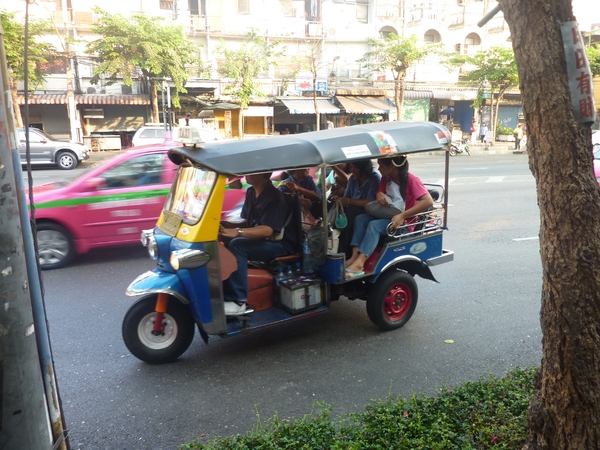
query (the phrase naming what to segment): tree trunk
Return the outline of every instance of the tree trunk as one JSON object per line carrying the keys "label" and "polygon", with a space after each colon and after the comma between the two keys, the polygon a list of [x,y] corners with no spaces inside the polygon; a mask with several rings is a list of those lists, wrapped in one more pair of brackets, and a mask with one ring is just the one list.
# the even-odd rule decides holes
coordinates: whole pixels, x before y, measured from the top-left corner
{"label": "tree trunk", "polygon": [[158,123],[159,121],[158,99],[157,92],[157,88],[154,80],[150,80],[150,94],[151,112],[152,116],[149,121],[153,123]]}
{"label": "tree trunk", "polygon": [[397,105],[397,120],[402,120],[403,118],[403,114],[402,112],[404,100],[405,85],[406,71],[402,71],[399,76],[400,80],[399,87],[399,91],[398,95],[399,97]]}
{"label": "tree trunk", "polygon": [[528,413],[529,436],[525,449],[600,449],[600,192],[593,172],[589,126],[579,126],[573,118],[560,23],[574,20],[570,0],[500,0],[505,19],[509,25],[518,68],[528,135],[529,164],[536,181],[538,202],[540,209],[540,239],[542,270],[541,326],[543,334],[543,355],[538,382],[539,392],[531,402]]}
{"label": "tree trunk", "polygon": [[18,103],[18,96],[17,83],[12,77],[10,80],[10,88],[13,105],[13,109],[15,121],[15,126],[19,128],[24,126],[20,107]]}
{"label": "tree trunk", "polygon": [[242,103],[241,101],[240,103],[240,107],[238,117],[238,127],[239,139],[242,139],[244,134],[243,125],[243,110],[245,107]]}
{"label": "tree trunk", "polygon": [[317,96],[316,83],[316,75],[314,72],[313,77],[313,99],[315,112],[316,120],[316,130],[320,130],[320,116],[318,106]]}

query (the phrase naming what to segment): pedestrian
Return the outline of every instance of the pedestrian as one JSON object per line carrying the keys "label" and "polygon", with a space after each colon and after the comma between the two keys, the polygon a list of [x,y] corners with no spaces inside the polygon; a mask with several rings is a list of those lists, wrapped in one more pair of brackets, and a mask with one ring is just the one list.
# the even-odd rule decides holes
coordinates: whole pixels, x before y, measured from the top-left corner
{"label": "pedestrian", "polygon": [[185,122],[186,126],[189,126],[190,124],[190,120],[191,114],[188,112],[185,117]]}
{"label": "pedestrian", "polygon": [[476,146],[477,144],[477,125],[475,119],[473,119],[472,122],[471,129],[470,127],[471,138],[471,142],[472,146]]}
{"label": "pedestrian", "polygon": [[482,144],[485,144],[485,137],[487,133],[488,129],[485,122],[482,122],[482,124],[480,128],[480,137]]}
{"label": "pedestrian", "polygon": [[514,128],[513,133],[515,140],[515,145],[514,149],[516,150],[520,150],[520,145],[522,140],[524,136],[524,133],[522,123],[519,123],[515,129]]}

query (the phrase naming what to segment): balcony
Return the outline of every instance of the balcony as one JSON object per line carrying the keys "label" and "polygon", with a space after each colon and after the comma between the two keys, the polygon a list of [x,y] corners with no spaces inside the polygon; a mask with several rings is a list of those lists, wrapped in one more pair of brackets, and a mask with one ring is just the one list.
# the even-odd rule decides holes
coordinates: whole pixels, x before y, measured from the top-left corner
{"label": "balcony", "polygon": [[219,36],[244,36],[254,28],[258,35],[276,37],[289,37],[293,38],[316,37],[323,37],[323,27],[321,23],[313,22],[307,22],[304,18],[288,17],[280,17],[275,20],[263,19],[247,15],[230,15],[226,17],[220,16],[205,16],[191,15],[190,20],[189,31],[191,35],[200,35],[207,34]]}
{"label": "balcony", "polygon": [[407,16],[407,26],[416,26],[420,25],[424,23],[437,22],[442,21],[444,17],[443,10],[439,9],[426,8],[423,7],[419,8],[414,8],[410,10]]}

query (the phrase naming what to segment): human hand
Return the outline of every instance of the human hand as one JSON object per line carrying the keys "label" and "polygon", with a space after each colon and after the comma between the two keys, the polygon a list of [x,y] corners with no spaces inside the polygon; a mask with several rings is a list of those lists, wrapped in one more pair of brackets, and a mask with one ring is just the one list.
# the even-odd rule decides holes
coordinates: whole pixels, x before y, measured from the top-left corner
{"label": "human hand", "polygon": [[389,206],[389,202],[387,197],[384,193],[380,192],[379,191],[376,195],[376,199],[378,203],[382,205],[387,207]]}
{"label": "human hand", "polygon": [[295,192],[297,189],[297,185],[294,183],[290,181],[288,181],[287,183],[286,181],[285,187],[289,190],[293,192]]}
{"label": "human hand", "polygon": [[391,220],[391,224],[394,229],[398,229],[399,228],[403,225],[405,220],[404,213],[400,213],[394,216],[393,216]]}
{"label": "human hand", "polygon": [[219,234],[220,236],[233,239],[234,238],[238,236],[238,232],[237,229],[233,228],[221,228]]}

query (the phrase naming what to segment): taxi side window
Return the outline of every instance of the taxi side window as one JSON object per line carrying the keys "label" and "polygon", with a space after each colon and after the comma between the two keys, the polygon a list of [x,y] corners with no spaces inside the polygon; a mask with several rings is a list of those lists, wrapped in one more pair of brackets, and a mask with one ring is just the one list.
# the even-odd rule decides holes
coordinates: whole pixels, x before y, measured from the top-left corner
{"label": "taxi side window", "polygon": [[139,156],[126,161],[120,165],[109,170],[102,175],[106,182],[106,188],[110,189],[115,188],[151,185],[160,183],[163,169],[165,154],[152,154]]}

